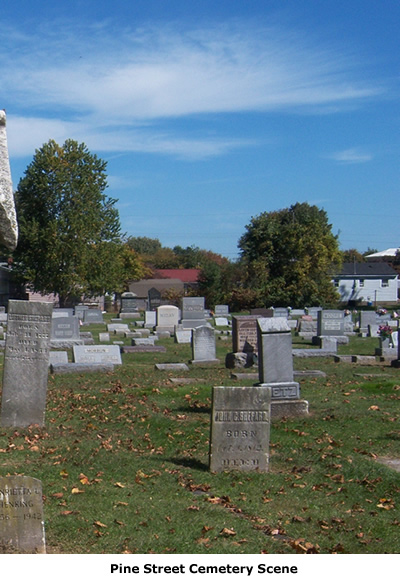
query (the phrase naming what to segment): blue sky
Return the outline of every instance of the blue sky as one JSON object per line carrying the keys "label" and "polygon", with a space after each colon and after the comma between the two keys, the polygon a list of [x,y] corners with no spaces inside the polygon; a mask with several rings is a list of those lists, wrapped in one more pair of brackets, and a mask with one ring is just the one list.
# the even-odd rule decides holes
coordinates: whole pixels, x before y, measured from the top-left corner
{"label": "blue sky", "polygon": [[398,228],[400,119],[399,100],[400,53],[399,48],[400,3],[396,0],[375,1],[369,0],[284,0],[186,1],[177,0],[51,1],[14,1],[2,7],[0,38],[0,108],[7,109],[7,130],[14,188],[36,151],[51,138],[62,144],[68,137],[87,144],[90,150],[108,161],[109,195],[118,199],[122,228],[128,235],[158,238],[164,246],[200,246],[234,259],[238,253],[237,242],[253,216],[304,201],[324,208],[343,249],[386,248],[400,246]]}

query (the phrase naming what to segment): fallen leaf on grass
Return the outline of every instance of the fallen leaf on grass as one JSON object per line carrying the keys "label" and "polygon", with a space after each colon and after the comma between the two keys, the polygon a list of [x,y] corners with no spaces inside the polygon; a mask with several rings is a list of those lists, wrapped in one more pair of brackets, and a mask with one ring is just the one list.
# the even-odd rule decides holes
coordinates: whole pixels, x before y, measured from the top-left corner
{"label": "fallen leaf on grass", "polygon": [[232,529],[227,528],[223,528],[220,532],[219,536],[220,535],[226,537],[235,536],[236,534],[236,532],[231,528]]}
{"label": "fallen leaf on grass", "polygon": [[93,525],[95,525],[99,527],[103,527],[104,528],[108,526],[99,521],[95,521],[94,520]]}
{"label": "fallen leaf on grass", "polygon": [[72,494],[81,494],[85,492],[84,490],[80,490],[79,488],[75,487],[73,487],[71,491]]}
{"label": "fallen leaf on grass", "polygon": [[121,484],[123,483],[118,482],[113,484],[115,485],[114,486],[121,488],[126,488],[125,485]]}

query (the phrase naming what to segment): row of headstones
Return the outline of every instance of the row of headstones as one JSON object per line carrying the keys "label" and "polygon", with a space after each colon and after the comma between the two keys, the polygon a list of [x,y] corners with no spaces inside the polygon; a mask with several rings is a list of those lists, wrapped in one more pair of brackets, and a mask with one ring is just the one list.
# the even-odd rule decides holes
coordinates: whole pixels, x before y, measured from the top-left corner
{"label": "row of headstones", "polygon": [[[259,342],[262,346],[261,384],[256,387],[213,387],[209,462],[210,470],[216,472],[234,469],[245,471],[256,470],[267,473],[269,466],[269,442],[271,411],[271,401],[279,406],[284,401],[298,402],[299,388],[293,381],[293,368],[287,365],[291,360],[291,339],[290,330],[282,319],[258,319]],[[17,476],[0,478],[0,502],[2,509],[0,525],[0,540],[3,545],[20,551],[45,553],[45,534],[42,503],[42,486],[40,481],[30,477]],[[23,302],[17,304],[11,303],[10,318],[10,332],[5,364],[6,378],[5,390],[6,400],[10,401],[9,384],[9,375],[19,373],[17,382],[25,381],[31,394],[34,387],[35,398],[42,393],[38,378],[27,383],[27,374],[45,372],[46,341],[49,337],[51,318],[51,306]],[[2,420],[4,424],[4,414],[14,409],[14,414],[6,420],[6,426],[24,426],[34,423],[44,424],[44,417],[21,421],[15,408],[21,407],[21,401],[5,408],[3,397]],[[196,331],[209,335],[210,327],[199,327]],[[19,347],[19,339],[25,340],[23,349]],[[19,392],[24,393],[25,385],[21,384]],[[21,379],[21,369],[25,369],[23,379]],[[305,401],[303,407],[309,409]]]}

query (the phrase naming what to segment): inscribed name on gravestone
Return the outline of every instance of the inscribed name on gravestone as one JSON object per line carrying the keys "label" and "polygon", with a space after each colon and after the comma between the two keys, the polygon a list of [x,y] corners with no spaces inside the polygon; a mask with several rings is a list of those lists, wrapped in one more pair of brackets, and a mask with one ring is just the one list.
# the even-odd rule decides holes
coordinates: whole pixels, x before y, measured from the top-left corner
{"label": "inscribed name on gravestone", "polygon": [[44,425],[45,406],[46,402],[49,355],[49,346],[53,305],[50,303],[9,300],[8,326],[5,351],[3,381],[2,406],[0,422],[1,426],[24,427],[34,424]]}
{"label": "inscribed name on gravestone", "polygon": [[254,352],[257,353],[258,349],[257,326],[257,315],[251,316],[233,316],[232,321],[233,352],[243,352],[250,353]]}
{"label": "inscribed name on gravestone", "polygon": [[269,463],[270,406],[270,387],[214,387],[212,394],[211,428],[209,462],[211,471],[218,472],[227,470],[256,471],[268,472]]}
{"label": "inscribed name on gravestone", "polygon": [[122,364],[120,347],[116,345],[90,345],[88,346],[74,346],[73,349],[75,363],[84,363],[105,364],[109,363],[117,365]]}
{"label": "inscribed name on gravestone", "polygon": [[195,328],[206,324],[204,307],[205,305],[205,297],[184,297],[182,300],[182,316],[181,323],[184,328]]}
{"label": "inscribed name on gravestone", "polygon": [[5,547],[5,553],[15,551],[30,553],[46,553],[43,510],[42,487],[40,480],[25,476],[12,476],[8,477],[0,477],[0,544]]}
{"label": "inscribed name on gravestone", "polygon": [[102,324],[104,323],[102,310],[98,309],[88,309],[83,312],[83,323],[84,325],[93,324]]}

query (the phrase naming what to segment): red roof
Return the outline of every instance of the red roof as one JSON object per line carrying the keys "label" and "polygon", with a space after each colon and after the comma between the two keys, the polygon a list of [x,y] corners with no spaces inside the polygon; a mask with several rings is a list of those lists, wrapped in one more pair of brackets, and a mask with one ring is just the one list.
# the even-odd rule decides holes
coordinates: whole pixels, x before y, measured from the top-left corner
{"label": "red roof", "polygon": [[201,269],[156,269],[154,277],[173,279],[178,279],[187,284],[197,282],[200,274]]}

